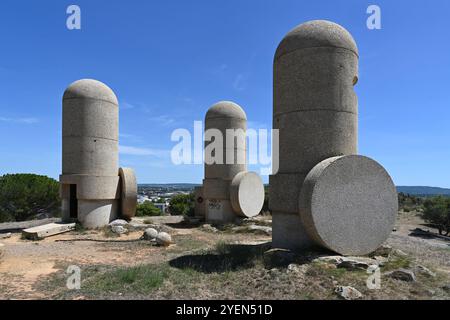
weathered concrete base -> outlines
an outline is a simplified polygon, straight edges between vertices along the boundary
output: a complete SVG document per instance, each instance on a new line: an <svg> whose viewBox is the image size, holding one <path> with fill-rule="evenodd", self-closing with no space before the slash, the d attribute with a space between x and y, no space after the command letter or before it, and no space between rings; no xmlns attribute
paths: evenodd
<svg viewBox="0 0 450 320"><path fill-rule="evenodd" d="M277 248L288 249L292 251L300 251L309 249L315 246L314 242L308 236L302 223L299 215L294 213L272 212L272 247Z"/></svg>
<svg viewBox="0 0 450 320"><path fill-rule="evenodd" d="M235 221L236 216L232 208L230 200L216 199L218 200L212 199L207 199L206 202L206 221L212 223L230 223Z"/></svg>
<svg viewBox="0 0 450 320"><path fill-rule="evenodd" d="M276 173L278 174L269 176L269 209L273 212L283 212L298 213L298 199L303 182L306 177L307 173L303 174L297 173Z"/></svg>
<svg viewBox="0 0 450 320"><path fill-rule="evenodd" d="M203 196L207 199L229 199L230 195L230 180L226 180L218 178L208 178L203 180Z"/></svg>
<svg viewBox="0 0 450 320"><path fill-rule="evenodd" d="M31 228L25 229L22 232L22 236L27 239L33 240L37 240L41 239L58 234L70 231L75 229L75 223L64 224L58 223L53 223Z"/></svg>
<svg viewBox="0 0 450 320"><path fill-rule="evenodd" d="M206 203L204 195L203 187L195 187L194 191L195 203L194 207L195 215L196 217L203 218L205 217L206 213L205 214L206 208Z"/></svg>
<svg viewBox="0 0 450 320"><path fill-rule="evenodd" d="M93 201L87 200L78 200L78 221L86 228L90 229L99 228L108 225L112 221L118 218L119 200L97 200Z"/></svg>

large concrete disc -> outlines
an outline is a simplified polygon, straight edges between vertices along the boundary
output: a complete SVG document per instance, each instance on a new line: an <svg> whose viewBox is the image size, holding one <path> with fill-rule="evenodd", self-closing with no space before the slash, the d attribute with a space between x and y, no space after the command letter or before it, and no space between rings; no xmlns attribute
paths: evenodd
<svg viewBox="0 0 450 320"><path fill-rule="evenodd" d="M133 169L129 168L119 168L119 174L121 182L121 209L122 217L129 219L135 216L136 212L137 202L137 186L136 177Z"/></svg>
<svg viewBox="0 0 450 320"><path fill-rule="evenodd" d="M253 172L241 172L235 176L230 185L230 198L233 210L239 215L245 217L254 217L260 213L264 203L264 185L259 175Z"/></svg>
<svg viewBox="0 0 450 320"><path fill-rule="evenodd" d="M374 251L387 239L394 225L398 209L398 202L396 189L390 177L384 168L374 160L363 156L355 155L329 158L321 162L310 171L305 180L300 193L299 208L301 219L309 236L318 244L331 250L344 255L363 255Z"/></svg>

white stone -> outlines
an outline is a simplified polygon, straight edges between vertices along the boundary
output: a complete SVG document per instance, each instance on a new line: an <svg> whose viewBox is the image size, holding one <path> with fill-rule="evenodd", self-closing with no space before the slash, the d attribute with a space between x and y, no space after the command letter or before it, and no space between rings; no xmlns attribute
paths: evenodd
<svg viewBox="0 0 450 320"><path fill-rule="evenodd" d="M147 228L144 232L144 236L143 234L144 239L148 240L152 240L158 237L158 231L156 229L152 228Z"/></svg>
<svg viewBox="0 0 450 320"><path fill-rule="evenodd" d="M156 240L157 244L163 246L169 246L172 242L172 238L168 233L164 232L159 232L156 238Z"/></svg>
<svg viewBox="0 0 450 320"><path fill-rule="evenodd" d="M128 225L128 222L125 220L121 219L117 219L108 224L111 226L124 226Z"/></svg>
<svg viewBox="0 0 450 320"><path fill-rule="evenodd" d="M111 226L111 230L113 233L120 234L124 234L124 233L128 232L128 230L122 226L120 225L113 225L115 226Z"/></svg>
<svg viewBox="0 0 450 320"><path fill-rule="evenodd" d="M341 297L347 300L354 300L359 299L363 297L362 293L360 292L356 289L350 286L338 286L337 288L336 286L335 292Z"/></svg>

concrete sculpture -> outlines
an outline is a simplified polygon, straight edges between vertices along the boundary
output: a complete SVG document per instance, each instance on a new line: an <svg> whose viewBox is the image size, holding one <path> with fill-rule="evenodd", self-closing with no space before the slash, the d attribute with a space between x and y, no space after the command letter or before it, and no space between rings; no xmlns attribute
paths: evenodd
<svg viewBox="0 0 450 320"><path fill-rule="evenodd" d="M62 172L60 179L63 219L67 221L78 220L85 228L95 228L105 226L120 215L125 218L131 218L135 214L137 198L137 188L135 176L132 169L124 168L119 169L118 162L118 137L119 111L117 99L113 91L104 84L96 80L84 79L72 83L66 90L63 97L62 154Z"/></svg>
<svg viewBox="0 0 450 320"><path fill-rule="evenodd" d="M264 186L260 177L255 173L247 171L246 154L246 138L247 118L245 113L239 105L228 101L221 101L212 106L208 111L205 118L205 177L203 181L203 188L196 190L201 196L201 203L197 203L197 216L204 215L207 221L211 222L222 223L232 222L237 217L253 217L260 213L264 200Z"/></svg>
<svg viewBox="0 0 450 320"><path fill-rule="evenodd" d="M340 26L328 21L319 20L305 23L296 27L286 35L277 48L274 60L274 94L273 127L279 130L279 171L270 177L269 205L273 215L273 246L297 250L318 245L342 254L365 254L371 252L384 242L392 229L397 211L396 191L391 179L384 169L373 160L357 155L358 103L353 87L358 82L358 49L350 33Z"/></svg>

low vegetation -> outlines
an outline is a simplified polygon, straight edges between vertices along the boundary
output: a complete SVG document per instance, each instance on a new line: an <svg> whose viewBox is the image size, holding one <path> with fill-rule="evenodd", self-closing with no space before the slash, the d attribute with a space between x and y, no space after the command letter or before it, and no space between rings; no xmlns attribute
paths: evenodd
<svg viewBox="0 0 450 320"><path fill-rule="evenodd" d="M136 212L136 216L140 217L145 216L158 216L162 215L162 211L158 208L150 201L145 201L144 203L140 204L138 204Z"/></svg>
<svg viewBox="0 0 450 320"><path fill-rule="evenodd" d="M436 227L441 235L449 235L450 231L450 198L446 197L439 196L434 198L426 199L423 204L423 219L427 222L431 224Z"/></svg>
<svg viewBox="0 0 450 320"><path fill-rule="evenodd" d="M189 193L191 194L180 194L175 196L170 200L169 209L171 215L177 215L194 216L194 212L195 198L193 193Z"/></svg>
<svg viewBox="0 0 450 320"><path fill-rule="evenodd" d="M49 177L31 174L9 174L0 177L0 222L25 221L36 217L42 214L46 214L50 216L56 216L60 214L59 183L55 180Z"/></svg>

